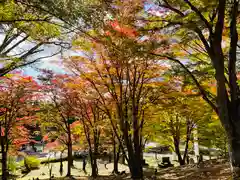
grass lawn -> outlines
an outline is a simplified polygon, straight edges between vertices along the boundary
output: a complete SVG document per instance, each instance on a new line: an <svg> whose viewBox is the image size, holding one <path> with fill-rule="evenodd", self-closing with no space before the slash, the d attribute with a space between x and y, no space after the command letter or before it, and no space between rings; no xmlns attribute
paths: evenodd
<svg viewBox="0 0 240 180"><path fill-rule="evenodd" d="M48 164L42 165L40 165L40 168L36 170L32 170L31 172L26 175L25 175L17 179L26 180L36 178L38 177L40 179L45 179L49 178L49 166ZM82 170L82 161L74 161L74 166L72 169L72 175L75 176L90 176L91 172L91 168L89 162L87 165L87 169L86 167L87 174L85 174ZM113 169L113 163L108 164L107 167L109 169L106 169L102 163L98 163L98 167L99 175L107 176L110 175ZM52 165L52 173L54 176L55 177L61 177L60 173L59 172L60 163L52 163L49 165ZM63 163L63 175L62 177L66 176L67 172L67 163L65 160ZM120 164L119 165L119 171L124 171L128 172L128 166Z"/></svg>

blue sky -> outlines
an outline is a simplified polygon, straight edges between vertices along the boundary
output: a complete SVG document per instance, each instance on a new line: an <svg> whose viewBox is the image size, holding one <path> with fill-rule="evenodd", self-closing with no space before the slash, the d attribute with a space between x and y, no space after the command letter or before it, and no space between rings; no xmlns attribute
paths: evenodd
<svg viewBox="0 0 240 180"><path fill-rule="evenodd" d="M57 62L61 62L61 54L53 55L55 54L61 50L59 46L53 45L45 45L41 47L40 46L41 51L33 55L28 57L30 61L31 60L34 60L39 58L43 58L38 62L31 65L30 66L19 69L20 70L26 75L28 75L36 77L40 74L38 70L36 69L46 69L51 70L57 73L64 73L63 66L62 68L60 63ZM25 41L18 45L17 47L10 51L9 55L16 57L20 56L16 54L24 53L36 45L35 43L29 41ZM14 45L22 39L24 38L24 35L18 37L9 44L6 48L6 49L13 46ZM5 35L6 34L0 34L0 45L4 41ZM63 51L63 55L65 56L70 54L70 51ZM3 63L6 61L1 61L1 57L0 59L0 67L2 62ZM49 58L44 58L44 57L48 57Z"/></svg>
<svg viewBox="0 0 240 180"><path fill-rule="evenodd" d="M28 67L24 67L23 70L24 74L27 75L31 76L36 77L41 74L40 73L37 69L45 69L54 71L56 73L66 73L66 72L62 63L61 64L62 58L63 55L66 58L70 56L80 56L84 55L80 52L75 51L71 50L64 50L62 54L58 54L49 58L47 58L43 59L36 63ZM55 46L51 47L44 47L44 51L38 54L37 56L42 57L47 56L52 53L59 51L59 47ZM36 56L32 58L37 58Z"/></svg>
<svg viewBox="0 0 240 180"><path fill-rule="evenodd" d="M41 73L36 69L46 69L51 70L57 73L65 73L64 69L60 63L61 59L61 54L59 54L49 58L45 58L39 61L39 62L27 67L22 68L23 71L25 75L28 75L36 77ZM43 51L31 57L32 58L36 58L41 57L48 56L57 52L58 50L59 52L59 47L55 46L53 46L47 45L49 46L44 46ZM77 53L69 50L65 50L63 54L66 57L72 55L80 55L81 57L81 53ZM151 8L156 9L153 7L155 7L152 2L147 2L144 7L145 11L147 11ZM28 43L24 43L21 48L24 49L29 49L30 46L32 46ZM3 37L1 34L0 36L0 41L4 40L3 39Z"/></svg>

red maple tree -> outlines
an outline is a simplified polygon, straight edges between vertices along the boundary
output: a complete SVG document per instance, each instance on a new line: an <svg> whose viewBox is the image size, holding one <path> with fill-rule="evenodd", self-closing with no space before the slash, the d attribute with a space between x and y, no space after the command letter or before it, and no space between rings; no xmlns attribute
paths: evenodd
<svg viewBox="0 0 240 180"><path fill-rule="evenodd" d="M22 76L19 74L9 75L4 77L0 77L1 84L0 87L0 125L1 133L0 140L2 155L2 171L3 179L7 177L7 158L9 151L18 150L22 144L29 143L31 140L28 129L23 126L26 124L34 124L36 119L35 114L36 108L34 102L39 95L39 86L37 82L33 80L33 78L29 76Z"/></svg>

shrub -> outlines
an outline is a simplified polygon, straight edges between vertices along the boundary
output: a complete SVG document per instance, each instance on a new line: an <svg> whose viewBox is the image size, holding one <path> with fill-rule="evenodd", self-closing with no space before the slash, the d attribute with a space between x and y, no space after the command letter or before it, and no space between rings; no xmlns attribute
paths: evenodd
<svg viewBox="0 0 240 180"><path fill-rule="evenodd" d="M17 167L16 159L15 158L10 156L9 158L8 156L8 170L11 172L15 172L18 166Z"/></svg>
<svg viewBox="0 0 240 180"><path fill-rule="evenodd" d="M24 162L25 160L24 165L25 167L30 170L39 168L40 164L40 161L37 157L33 156L27 156L26 158L25 156Z"/></svg>

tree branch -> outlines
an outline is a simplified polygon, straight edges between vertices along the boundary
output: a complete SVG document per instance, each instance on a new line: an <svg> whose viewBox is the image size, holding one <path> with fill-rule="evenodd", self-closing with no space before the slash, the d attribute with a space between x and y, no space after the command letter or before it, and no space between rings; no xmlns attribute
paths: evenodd
<svg viewBox="0 0 240 180"><path fill-rule="evenodd" d="M49 17L44 17L46 18L39 18L33 19L35 18L31 19L20 19L22 18L18 19L4 19L0 20L0 23L4 24L4 23L8 24L18 22L47 22L49 19Z"/></svg>
<svg viewBox="0 0 240 180"><path fill-rule="evenodd" d="M166 4L164 5L159 3L158 5L164 8L166 8L178 14L183 17L184 15L185 17L184 13L177 9L171 6L167 1L168 0L164 0L162 1Z"/></svg>
<svg viewBox="0 0 240 180"><path fill-rule="evenodd" d="M28 35L26 36L22 39L9 48L5 51L4 50L3 54L5 57L9 52L15 48L23 42L28 39L29 36Z"/></svg>
<svg viewBox="0 0 240 180"><path fill-rule="evenodd" d="M222 39L222 34L224 25L225 11L226 4L226 0L219 0L219 3L217 11L218 11L218 17L217 22L214 29L215 29L214 38L215 43L219 43L217 44L221 43Z"/></svg>
<svg viewBox="0 0 240 180"><path fill-rule="evenodd" d="M189 6L200 18L205 24L208 29L209 29L210 33L212 33L212 26L211 25L198 9L188 0L184 0Z"/></svg>
<svg viewBox="0 0 240 180"><path fill-rule="evenodd" d="M32 64L42 59L49 58L54 56L60 53L61 51L61 50L53 54L48 56L40 57L31 61L28 62L24 62L20 64L16 64L16 62L11 63L8 67L6 67L0 68L0 77L1 77L14 70L15 69L27 66Z"/></svg>
<svg viewBox="0 0 240 180"><path fill-rule="evenodd" d="M237 53L236 55L237 48L238 36L237 27L237 23L238 5L238 1L234 0L234 1L231 13L230 28L230 36L231 42L230 40L229 58L228 64L229 78L229 86L231 94L231 99L233 104L236 105L235 102L236 101L238 97L237 94L239 90L237 83L236 70Z"/></svg>
<svg viewBox="0 0 240 180"><path fill-rule="evenodd" d="M216 106L208 97L206 92L202 86L200 84L196 78L186 66L179 60L175 58L169 56L163 55L152 53L149 54L157 56L164 58L168 58L167 59L172 61L180 65L187 73L192 79L198 88L203 98L214 110L218 115L218 111Z"/></svg>

